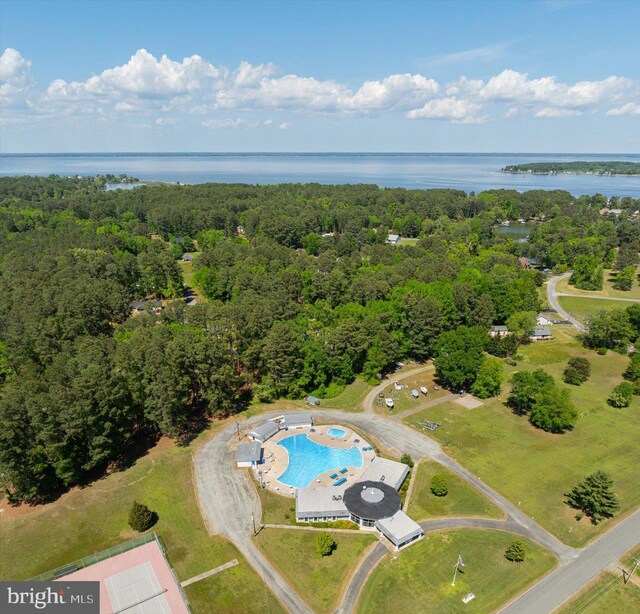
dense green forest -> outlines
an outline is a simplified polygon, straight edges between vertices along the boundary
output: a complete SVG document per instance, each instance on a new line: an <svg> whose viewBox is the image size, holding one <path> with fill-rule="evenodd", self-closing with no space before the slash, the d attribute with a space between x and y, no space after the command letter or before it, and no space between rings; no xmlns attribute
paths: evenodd
<svg viewBox="0 0 640 614"><path fill-rule="evenodd" d="M506 166L502 170L503 172L514 173L528 173L549 174L553 173L568 174L588 174L633 175L640 175L640 163L634 162L610 161L577 161L575 162L548 162L530 163Z"/></svg>
<svg viewBox="0 0 640 614"><path fill-rule="evenodd" d="M605 198L600 195L575 198L565 191L490 191L475 195L456 190L383 189L370 185L325 186L316 184L265 186L218 184L143 187L106 192L103 179L47 177L0 178L0 477L11 500L43 500L70 486L87 481L114 462L137 440L164 434L186 441L211 418L240 411L253 399L266 401L313 392L322 397L334 394L359 375L372 381L394 367L398 360L436 358L453 369L440 371L441 381L452 387L471 388L481 367L489 326L540 308L541 271L522 269L518 257L535 257L542 265L562 271L585 256L601 262L619 247L637 255L640 248L640 222L629 214L640 206L631 198L614 199L624 214L613 220L598 215ZM517 243L494 230L495 220L544 217L549 221L536 225L528 243ZM207 301L188 307L183 299L182 253L196 250L194 281ZM163 311L132 317L130 303L146 298L167 299ZM389 231L418 240L409 245L386 245ZM487 348L497 355L505 355L504 347Z"/></svg>

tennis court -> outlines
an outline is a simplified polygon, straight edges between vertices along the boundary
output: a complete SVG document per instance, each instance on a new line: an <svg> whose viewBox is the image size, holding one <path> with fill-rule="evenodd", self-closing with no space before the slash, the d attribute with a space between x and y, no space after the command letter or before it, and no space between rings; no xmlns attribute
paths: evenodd
<svg viewBox="0 0 640 614"><path fill-rule="evenodd" d="M150 562L146 562L137 566L106 578L105 583L114 614L126 611L129 614L171 614L165 595L166 589L162 588Z"/></svg>

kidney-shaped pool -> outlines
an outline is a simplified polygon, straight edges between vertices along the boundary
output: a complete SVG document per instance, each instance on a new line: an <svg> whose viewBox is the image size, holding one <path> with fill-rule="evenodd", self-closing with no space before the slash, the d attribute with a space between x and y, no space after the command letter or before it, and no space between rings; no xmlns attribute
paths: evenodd
<svg viewBox="0 0 640 614"><path fill-rule="evenodd" d="M359 468L363 466L363 458L359 449L354 446L348 449L325 446L317 443L309 439L306 434L299 434L282 439L277 445L284 447L288 453L289 461L287 468L278 479L283 484L299 488L304 488L308 486L320 475L332 469L338 470L349 466Z"/></svg>

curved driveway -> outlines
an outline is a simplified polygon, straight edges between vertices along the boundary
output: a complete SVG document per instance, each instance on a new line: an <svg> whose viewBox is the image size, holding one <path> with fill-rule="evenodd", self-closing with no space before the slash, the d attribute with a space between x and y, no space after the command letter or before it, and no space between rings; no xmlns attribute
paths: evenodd
<svg viewBox="0 0 640 614"><path fill-rule="evenodd" d="M557 298L558 294L555 289L558 282L569 277L573 272L568 272L564 274L550 278L547 285L547 297L550 305L561 317L570 322L580 331L588 331L587 327L581 323L562 308ZM579 297L581 295L574 295Z"/></svg>

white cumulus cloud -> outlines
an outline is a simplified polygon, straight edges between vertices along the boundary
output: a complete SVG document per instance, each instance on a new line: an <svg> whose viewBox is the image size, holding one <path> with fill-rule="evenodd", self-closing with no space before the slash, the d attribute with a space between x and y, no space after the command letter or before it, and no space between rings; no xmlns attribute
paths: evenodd
<svg viewBox="0 0 640 614"><path fill-rule="evenodd" d="M29 91L35 84L30 72L31 70L31 62L25 59L20 52L12 48L6 48L0 56L0 102L2 105L11 106L24 104Z"/></svg>
<svg viewBox="0 0 640 614"><path fill-rule="evenodd" d="M620 107L610 109L605 114L609 116L634 115L640 115L640 104L634 102L630 102Z"/></svg>

